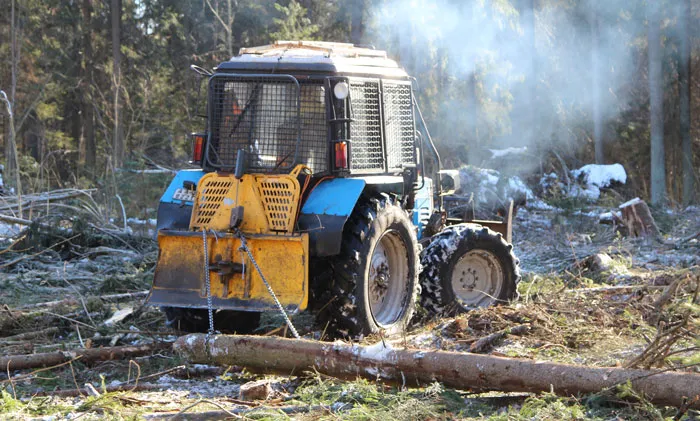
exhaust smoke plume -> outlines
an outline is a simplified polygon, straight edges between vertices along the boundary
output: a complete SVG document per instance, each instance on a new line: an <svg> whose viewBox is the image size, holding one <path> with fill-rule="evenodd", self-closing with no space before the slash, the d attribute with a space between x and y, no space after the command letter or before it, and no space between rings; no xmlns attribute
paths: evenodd
<svg viewBox="0 0 700 421"><path fill-rule="evenodd" d="M582 141L592 142L594 136L593 115L598 112L604 124L613 120L627 105L627 86L635 76L639 50L634 44L645 37L644 3L619 0L537 1L468 0L464 1L434 0L393 0L373 12L375 32L368 37L368 42L388 51L418 80L419 100L428 119L429 127L442 146L460 156L461 161L478 164L490 156L489 148L527 148L533 159L522 160L537 166L540 158L549 150L570 153L580 149ZM528 5L537 4L534 16Z"/></svg>

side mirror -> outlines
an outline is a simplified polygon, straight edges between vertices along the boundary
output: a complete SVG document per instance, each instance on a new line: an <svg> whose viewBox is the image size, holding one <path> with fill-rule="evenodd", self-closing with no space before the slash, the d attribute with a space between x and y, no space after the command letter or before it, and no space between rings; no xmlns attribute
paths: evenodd
<svg viewBox="0 0 700 421"><path fill-rule="evenodd" d="M441 196L451 195L455 193L460 187L459 170L441 170L437 173L439 174L441 189Z"/></svg>

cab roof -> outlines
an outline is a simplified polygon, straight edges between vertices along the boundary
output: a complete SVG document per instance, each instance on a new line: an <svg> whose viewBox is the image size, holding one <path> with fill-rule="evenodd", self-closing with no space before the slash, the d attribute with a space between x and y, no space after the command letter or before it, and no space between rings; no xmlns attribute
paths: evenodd
<svg viewBox="0 0 700 421"><path fill-rule="evenodd" d="M238 71L267 73L292 72L307 72L338 75L349 75L383 77L405 79L409 78L408 74L393 60L388 58L386 52L369 48L354 46L353 44L315 41L277 41L273 44L255 47L247 47L241 48L238 55L219 65L216 70L225 72Z"/></svg>

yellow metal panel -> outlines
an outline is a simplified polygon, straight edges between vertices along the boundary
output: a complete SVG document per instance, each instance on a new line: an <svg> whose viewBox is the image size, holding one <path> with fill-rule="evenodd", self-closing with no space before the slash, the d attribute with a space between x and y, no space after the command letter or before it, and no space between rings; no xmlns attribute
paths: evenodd
<svg viewBox="0 0 700 421"><path fill-rule="evenodd" d="M244 233L257 234L280 232L293 233L300 197L300 187L295 174L299 173L296 168L292 174L266 175L246 174L239 180L232 175L212 173L206 174L199 182L190 224L190 230L205 230L228 231L230 227L231 210L239 205L244 207L243 220L240 227Z"/></svg>
<svg viewBox="0 0 700 421"><path fill-rule="evenodd" d="M256 176L256 187L263 206L270 230L292 233L298 206L300 189L297 179L288 175L282 175L280 176Z"/></svg>
<svg viewBox="0 0 700 421"><path fill-rule="evenodd" d="M261 278L246 253L240 250L240 240L231 234L221 234L217 237L208 236L211 293L217 303L216 308L232 308L245 309L248 302L252 309L273 308L274 303ZM305 309L308 301L308 233L298 235L258 235L247 238L247 243L255 260L283 306ZM153 290L161 297L167 297L169 292L180 301L184 297L190 297L186 303L172 301L170 305L185 305L200 306L206 300L206 291L204 279L203 248L203 239L200 233L188 232L172 233L160 233L158 238L160 253L154 278ZM221 262L225 262L224 267L233 263L244 264L244 270L228 274L217 273ZM236 302L235 307L227 307L226 301ZM168 303L161 300L160 305L168 305Z"/></svg>

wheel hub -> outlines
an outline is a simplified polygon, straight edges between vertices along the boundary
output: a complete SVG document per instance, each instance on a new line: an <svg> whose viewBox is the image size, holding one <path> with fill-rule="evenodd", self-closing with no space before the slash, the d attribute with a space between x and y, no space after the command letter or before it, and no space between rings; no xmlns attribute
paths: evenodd
<svg viewBox="0 0 700 421"><path fill-rule="evenodd" d="M380 239L373 251L370 263L368 281L368 290L370 309L375 320L380 325L389 325L397 321L403 313L408 292L408 258L406 246L398 234L393 231L387 231Z"/></svg>
<svg viewBox="0 0 700 421"><path fill-rule="evenodd" d="M457 300L466 308L486 307L497 301L504 284L504 274L498 259L492 252L485 250L471 250L463 255L454 265L451 282L453 291Z"/></svg>

